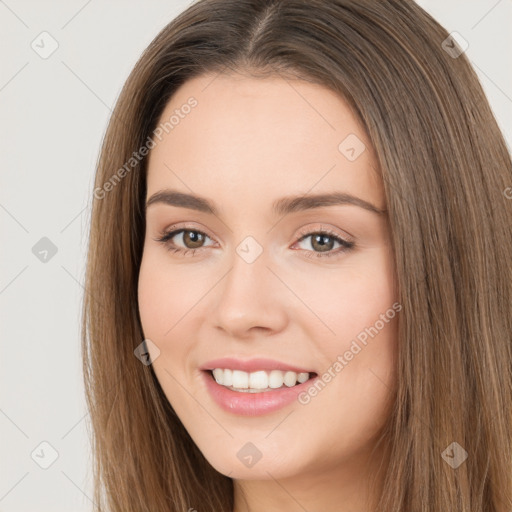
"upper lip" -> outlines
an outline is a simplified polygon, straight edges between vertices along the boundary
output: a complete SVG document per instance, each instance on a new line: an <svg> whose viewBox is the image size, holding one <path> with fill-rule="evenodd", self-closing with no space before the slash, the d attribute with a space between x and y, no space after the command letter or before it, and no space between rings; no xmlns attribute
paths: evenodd
<svg viewBox="0 0 512 512"><path fill-rule="evenodd" d="M212 370L216 368L225 369L241 370L249 373L260 370L271 370L292 371L298 373L315 373L308 369L307 369L287 363L275 360L263 358L258 358L247 360L243 360L232 357L225 357L206 362L199 368L202 370Z"/></svg>

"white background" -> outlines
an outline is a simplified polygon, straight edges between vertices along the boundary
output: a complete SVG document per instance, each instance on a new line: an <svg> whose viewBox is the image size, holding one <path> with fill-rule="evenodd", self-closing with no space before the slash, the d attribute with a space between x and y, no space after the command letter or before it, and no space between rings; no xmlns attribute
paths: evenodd
<svg viewBox="0 0 512 512"><path fill-rule="evenodd" d="M0 150L1 164L0 217L1 234L0 301L2 347L0 373L0 512L38 511L91 511L91 469L86 424L88 419L83 396L80 354L80 313L89 209L95 164L110 112L125 80L143 49L172 18L191 3L183 0L135 1L76 0L46 1L0 0ZM512 0L426 0L419 3L449 30L458 32L470 43L467 53L479 75L493 109L510 147L512 140ZM60 46L49 58L43 60L30 46L42 31L48 31ZM42 237L50 238L58 252L44 264L32 253L32 248ZM42 462L50 460L51 448L38 446L46 440L59 455L49 469L42 469L30 456Z"/></svg>

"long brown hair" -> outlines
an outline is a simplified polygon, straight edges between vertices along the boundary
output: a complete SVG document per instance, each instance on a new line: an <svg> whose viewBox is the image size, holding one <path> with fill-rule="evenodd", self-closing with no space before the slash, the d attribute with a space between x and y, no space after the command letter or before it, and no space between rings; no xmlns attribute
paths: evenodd
<svg viewBox="0 0 512 512"><path fill-rule="evenodd" d="M384 184L394 252L401 311L399 322L398 393L385 433L391 452L378 510L389 512L502 512L512 510L512 200L507 197L512 185L512 166L510 156L482 88L464 53L457 57L445 47L456 48L447 31L411 0L199 0L165 27L143 53L121 92L105 136L96 175L84 298L83 341L84 376L92 429L96 509L116 512L231 511L233 506L233 481L212 468L192 441L164 395L150 365L141 364L133 352L144 338L138 313L137 285L145 232L144 207L147 157L140 157L140 149L148 143L166 103L180 85L199 74L241 70L259 76L296 77L326 86L345 99L362 122L375 149ZM448 461L454 450L468 458L456 468Z"/></svg>

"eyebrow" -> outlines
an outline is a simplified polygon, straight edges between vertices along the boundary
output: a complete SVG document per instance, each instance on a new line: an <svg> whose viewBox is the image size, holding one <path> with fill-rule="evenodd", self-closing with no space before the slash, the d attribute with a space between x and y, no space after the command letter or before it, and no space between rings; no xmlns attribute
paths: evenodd
<svg viewBox="0 0 512 512"><path fill-rule="evenodd" d="M272 206L272 210L275 215L285 215L291 213L329 206L340 205L354 205L376 214L380 215L384 214L387 210L380 209L371 203L353 195L343 192L333 192L321 194L283 197L275 201ZM166 189L155 193L150 197L146 203L145 208L157 203L162 203L168 205L196 210L202 212L218 216L219 212L215 205L207 199L196 195Z"/></svg>

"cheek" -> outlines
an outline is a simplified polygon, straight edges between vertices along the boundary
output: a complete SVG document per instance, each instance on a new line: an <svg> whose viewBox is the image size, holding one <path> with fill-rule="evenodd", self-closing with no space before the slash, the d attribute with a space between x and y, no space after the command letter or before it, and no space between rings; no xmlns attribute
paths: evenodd
<svg viewBox="0 0 512 512"><path fill-rule="evenodd" d="M166 265L151 253L150 251L144 254L140 269L138 287L138 300L140 316L144 337L152 341L159 349L158 357L153 357L152 367L165 394L173 407L180 403L181 394L176 379L182 382L185 369L183 362L186 357L188 343L176 343L177 339L183 340L187 338L187 333L184 329L187 324L186 310L190 308L187 304L186 291L188 287L181 287L186 284L181 273L175 269L170 272Z"/></svg>
<svg viewBox="0 0 512 512"><path fill-rule="evenodd" d="M145 257L143 257L140 270L138 288L138 299L139 309L144 336L149 339L162 337L166 329L170 329L169 320L165 312L173 310L173 300L174 294L165 294L166 287L162 282L162 275L158 266L153 264Z"/></svg>
<svg viewBox="0 0 512 512"><path fill-rule="evenodd" d="M322 356L324 372L320 377L321 382L315 388L305 392L301 401L310 411L309 418L319 417L328 409L331 423L345 429L348 435L361 436L360 442L373 436L388 415L396 387L397 342L400 305L396 301L391 255L383 251L376 251L371 258L358 260L357 265L346 266L343 272L333 272L329 278L319 276L313 288L309 280L309 291L304 290L310 305L329 329L323 329L322 334L310 337L316 345L316 352Z"/></svg>
<svg viewBox="0 0 512 512"><path fill-rule="evenodd" d="M330 342L327 349L331 360L341 362L343 368L341 372L350 384L351 392L347 398L354 407L359 403L366 403L369 410L378 409L383 400L395 386L398 328L398 318L401 307L396 300L391 275L385 273L382 266L375 274L369 271L365 279L363 276L355 280L351 292L343 300L343 307L334 328L338 339L337 343Z"/></svg>
<svg viewBox="0 0 512 512"><path fill-rule="evenodd" d="M305 391L299 398L303 408L303 427L305 431L315 432L315 442L319 445L313 450L320 452L327 450L324 455L339 458L349 457L370 444L378 435L392 411L397 381L396 367L397 361L397 317L396 315L380 329L353 327L354 336L341 334L330 339L324 338L325 346L319 347L325 357L326 364L318 382ZM337 440L336 446L325 446L321 439L329 439L334 431L344 433ZM368 318L372 318L372 313L367 311ZM365 335L357 337L359 332ZM395 312L391 309L390 317ZM322 418L320 424L317 418Z"/></svg>
<svg viewBox="0 0 512 512"><path fill-rule="evenodd" d="M180 395L179 389L175 389L176 383L171 376L179 377L180 381L191 378L196 366L191 354L196 350L197 339L197 330L203 314L204 296L212 285L207 270L198 271L189 266L170 265L166 254L161 254L157 251L148 250L144 255L141 263L138 286L138 305L144 337L152 341L159 349L159 357L153 360L153 368L165 391L175 397Z"/></svg>
<svg viewBox="0 0 512 512"><path fill-rule="evenodd" d="M309 340L321 339L321 352L333 355L345 350L348 343L359 335L364 338L365 329L369 329L376 324L379 331L383 329L383 324L378 320L391 309L386 321L395 316L395 312L392 307L396 299L391 254L379 247L372 251L368 250L364 256L356 255L338 268L328 269L311 266L307 272L299 268L290 269L285 276L285 280L290 284L296 294L312 313L306 316L303 325L310 330Z"/></svg>
<svg viewBox="0 0 512 512"><path fill-rule="evenodd" d="M138 299L140 316L144 337L152 341L159 349L158 357L153 357L153 368L160 382L166 382L165 391L173 387L173 380L166 374L165 369L172 375L176 375L177 371L183 369L182 361L185 356L186 343L176 343L176 338L186 338L183 328L187 319L185 315L187 299L182 291L180 272L175 270L171 272L154 257L150 254L146 254L141 264L138 287Z"/></svg>
<svg viewBox="0 0 512 512"><path fill-rule="evenodd" d="M174 326L178 324L193 304L197 303L205 286L203 276L188 272L176 266L170 267L163 258L149 251L144 255L140 269L138 288L138 303L144 335L150 339L152 335L156 339L170 339Z"/></svg>

